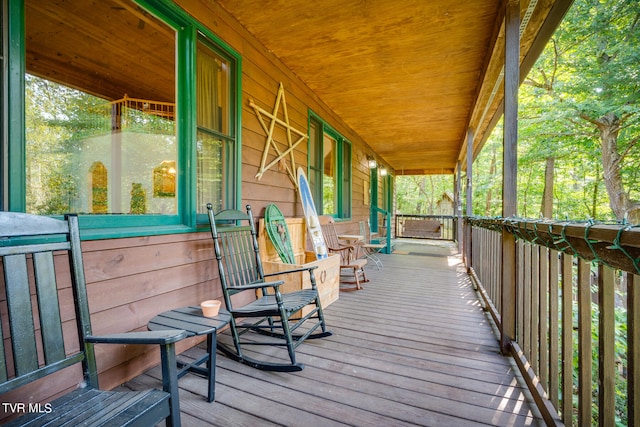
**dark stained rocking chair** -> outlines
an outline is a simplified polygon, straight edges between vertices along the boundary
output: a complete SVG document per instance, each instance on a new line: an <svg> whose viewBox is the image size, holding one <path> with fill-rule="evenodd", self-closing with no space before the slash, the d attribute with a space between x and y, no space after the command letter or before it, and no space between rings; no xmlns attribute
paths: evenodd
<svg viewBox="0 0 640 427"><path fill-rule="evenodd" d="M327 330L313 271L317 266L289 270L272 274L277 275L305 271L310 274L311 288L287 293L281 292L280 287L285 281L267 281L260 260L254 219L249 204L246 213L236 210L225 210L214 215L211 204L207 204L208 214L223 294L227 309L231 314L230 330L233 341L233 347L218 340L218 349L231 358L258 369L273 371L289 372L302 370L304 365L296 361L295 349L306 339L328 337L333 333ZM285 347L288 353L289 363L281 363L277 361L255 359L247 354L246 347L251 345ZM307 306L314 306L307 314L301 315L301 309ZM238 304L239 299L250 302ZM244 292L244 296L236 295Z"/></svg>

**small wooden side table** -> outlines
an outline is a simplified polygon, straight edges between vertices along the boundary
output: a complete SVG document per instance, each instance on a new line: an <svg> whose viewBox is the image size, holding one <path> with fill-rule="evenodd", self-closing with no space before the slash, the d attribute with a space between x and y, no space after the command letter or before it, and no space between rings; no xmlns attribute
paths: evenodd
<svg viewBox="0 0 640 427"><path fill-rule="evenodd" d="M213 402L215 395L216 342L216 333L230 323L231 315L227 310L221 308L217 317L205 317L199 305L179 308L164 312L157 315L148 322L147 328L151 331L173 329L185 330L188 337L203 335L207 335L207 353L200 358L191 362L178 361L178 379L188 372L192 372L203 376L208 379L208 387L207 402ZM206 367L199 366L206 362Z"/></svg>

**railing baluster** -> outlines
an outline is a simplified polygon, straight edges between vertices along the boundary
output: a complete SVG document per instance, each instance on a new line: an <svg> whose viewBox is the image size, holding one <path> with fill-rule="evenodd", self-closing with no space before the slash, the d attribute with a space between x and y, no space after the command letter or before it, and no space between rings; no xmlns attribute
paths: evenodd
<svg viewBox="0 0 640 427"><path fill-rule="evenodd" d="M486 260L487 264L491 266L492 270L491 279L491 288L492 298L497 306L498 311L501 312L501 306L502 300L500 292L501 274L500 263L502 258L499 249L501 246L501 237L497 232L488 231L488 241L493 247L491 254L497 262L493 263L488 259Z"/></svg>
<svg viewBox="0 0 640 427"><path fill-rule="evenodd" d="M488 263L490 257L495 256L494 251L491 245L492 236L490 230L485 230L482 234L482 248L481 250L482 254L478 254L479 256L478 261L483 263L479 265L486 265L488 268L481 268L483 280L485 280L487 285L486 289L489 296L495 303L496 299L494 291L495 287L495 268Z"/></svg>
<svg viewBox="0 0 640 427"><path fill-rule="evenodd" d="M573 262L572 256L562 253L562 310L561 312L562 320L562 400L561 413L563 421L566 426L573 426L572 418L573 406L572 398L573 392L573 319L572 315L573 301Z"/></svg>
<svg viewBox="0 0 640 427"><path fill-rule="evenodd" d="M516 246L517 274L517 281L519 285L517 289L516 299L516 324L517 338L520 343L525 354L527 353L527 347L523 332L525 320L526 304L525 306L524 290L526 286L524 274L525 269L524 264L524 243L520 241L516 241Z"/></svg>
<svg viewBox="0 0 640 427"><path fill-rule="evenodd" d="M532 258L531 245L526 242L523 246L523 255L524 259L522 265L522 270L524 278L523 285L523 299L524 315L521 336L523 348L526 356L530 363L533 359L532 352L532 342L531 338L532 334L532 306L531 265Z"/></svg>
<svg viewBox="0 0 640 427"><path fill-rule="evenodd" d="M635 426L640 422L640 375L637 374L640 370L640 276L628 273L627 276L627 289L628 293L627 308L627 369L628 425Z"/></svg>
<svg viewBox="0 0 640 427"><path fill-rule="evenodd" d="M615 425L615 382L616 376L615 365L615 293L614 270L601 264L598 270L598 301L599 307L598 360L599 374L598 391L599 407L598 416L599 426L603 427Z"/></svg>
<svg viewBox="0 0 640 427"><path fill-rule="evenodd" d="M554 250L549 250L549 378L547 390L551 401L555 408L559 411L559 337L559 288L560 284L559 279L559 253Z"/></svg>
<svg viewBox="0 0 640 427"><path fill-rule="evenodd" d="M530 244L531 250L531 315L530 330L531 336L530 340L531 344L531 359L529 359L531 366L536 373L540 373L539 354L540 342L543 336L540 332L540 315L539 311L540 307L540 281L539 276L540 272L539 247Z"/></svg>
<svg viewBox="0 0 640 427"><path fill-rule="evenodd" d="M503 312L502 297L501 278L502 272L502 239L501 234L493 231L494 240L494 244L496 256L496 263L490 260L489 263L495 266L495 293L498 300L498 312L501 313Z"/></svg>
<svg viewBox="0 0 640 427"><path fill-rule="evenodd" d="M591 275L590 264L582 259L578 259L578 287L577 291L578 297L578 425L585 426L591 425L591 416L592 410L591 406L592 390L592 334L591 329L592 325L591 316L591 290L590 281Z"/></svg>
<svg viewBox="0 0 640 427"><path fill-rule="evenodd" d="M549 334L548 325L549 313L548 309L549 301L549 249L542 247L538 247L539 255L539 270L538 268L539 284L538 302L539 308L539 328L538 332L539 342L539 376L546 391L549 392L549 344L548 340Z"/></svg>

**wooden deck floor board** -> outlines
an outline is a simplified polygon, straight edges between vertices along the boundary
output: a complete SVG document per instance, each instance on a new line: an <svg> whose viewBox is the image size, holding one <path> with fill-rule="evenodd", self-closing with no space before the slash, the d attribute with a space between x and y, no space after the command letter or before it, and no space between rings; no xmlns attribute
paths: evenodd
<svg viewBox="0 0 640 427"><path fill-rule="evenodd" d="M377 335L404 340L423 342L431 342L436 341L443 345L455 346L459 345L472 345L489 347L490 351L494 349L496 340L490 336L483 334L478 334L478 329L482 326L474 323L467 324L467 328L462 330L456 330L457 328L448 329L449 324L445 321L440 324L432 324L408 322L401 324L391 324L387 321L375 318L367 319L360 319L344 315L331 316L333 317L328 323L330 329L334 327L334 322L339 322L348 325L348 329L361 332L365 332ZM452 336L452 330L457 332Z"/></svg>
<svg viewBox="0 0 640 427"><path fill-rule="evenodd" d="M496 364L502 364L504 361L502 355L491 355L474 353L474 359L470 360L467 351L460 349L455 349L458 351L448 351L439 346L429 346L419 342L413 342L405 341L398 345L393 341L371 335L373 339L369 340L364 340L355 334L349 334L348 331L342 330L340 337L334 337L333 343L341 344L349 347L371 349L381 352L398 352L428 362L441 363L445 363L455 367L466 367L471 366L480 371L504 373L504 367Z"/></svg>
<svg viewBox="0 0 640 427"><path fill-rule="evenodd" d="M286 400L292 404L309 405L308 411L318 411L332 419L346 422L351 425L420 425L426 421L430 425L455 425L460 423L460 417L446 414L434 410L433 399L425 399L423 394L409 391L399 387L388 387L384 373L379 372L376 381L369 380L333 371L331 375L327 377L327 371L313 366L305 360L307 364L304 375L296 375L294 379L286 383L286 393L294 393L295 397ZM263 381L273 380L273 374L263 372L260 376ZM227 368L235 370L245 370L246 367L235 364ZM320 399L325 404L319 405L316 399Z"/></svg>
<svg viewBox="0 0 640 427"><path fill-rule="evenodd" d="M260 371L218 355L216 401L208 404L204 398L207 381L194 375L187 375L180 380L182 409L186 426L267 426L274 425L297 426L478 426L482 425L509 426L543 425L541 419L528 401L528 392L517 379L513 364L500 353L490 320L486 316L457 257L452 256L451 247L432 245L411 245L407 254L382 255L384 266L380 271L367 266L369 280L361 291L341 293L339 300L325 309L329 326L335 336L319 340L309 340L297 349L297 358L307 366L299 373L277 373ZM129 387L145 387L161 380L156 368L128 383ZM284 357L282 350L258 347L253 352ZM187 351L195 355L204 351L201 346ZM414 255L419 249L434 256ZM220 341L229 339L221 333Z"/></svg>
<svg viewBox="0 0 640 427"><path fill-rule="evenodd" d="M498 388L518 387L515 382L499 385L475 381L475 385L480 389L484 388L483 392L473 391L469 378L453 380L451 375L440 375L422 367L409 367L405 366L389 369L394 360L373 360L351 356L354 362L350 364L335 362L344 366L339 375L334 368L330 381L335 384L343 384L346 388L356 387L360 389L373 390L384 398L397 403L404 403L432 411L464 419L489 423L496 413L491 408L491 401L495 399L493 392ZM518 414L519 400L503 398L504 411ZM326 376L326 371L332 367L315 364L313 367ZM313 369L309 363L305 369Z"/></svg>
<svg viewBox="0 0 640 427"><path fill-rule="evenodd" d="M463 381L472 380L481 374L483 383L504 384L505 378L509 378L509 372L492 371L479 369L482 365L469 361L466 366L462 366L462 362L454 363L450 361L433 361L423 358L422 354L402 352L392 350L385 352L375 349L363 347L356 347L345 344L324 347L323 350L313 350L313 354L317 357L328 358L335 360L343 354L350 355L361 363L368 363L364 366L375 365L378 361L385 367L392 365L388 369L393 373L406 372L406 376L415 377L415 369L436 375L446 374L446 381L450 384L450 376L459 378ZM304 349L300 349L301 355ZM506 383L511 384L511 380Z"/></svg>

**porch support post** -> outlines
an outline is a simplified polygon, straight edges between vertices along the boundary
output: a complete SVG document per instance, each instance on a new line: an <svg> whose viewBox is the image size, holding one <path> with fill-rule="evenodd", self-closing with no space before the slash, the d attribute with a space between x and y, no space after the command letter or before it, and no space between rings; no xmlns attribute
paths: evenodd
<svg viewBox="0 0 640 427"><path fill-rule="evenodd" d="M454 215L456 219L456 239L458 243L458 249L459 253L463 254L463 231L462 214L461 191L461 162L458 160L456 170L455 181L454 186L455 186L454 209Z"/></svg>
<svg viewBox="0 0 640 427"><path fill-rule="evenodd" d="M472 207L472 192L473 188L472 184L473 162L473 149L474 133L472 129L468 129L467 134L467 149L466 172L466 216L471 217L473 212ZM471 225L467 224L465 227L465 255L467 270L468 272L472 267L472 253L471 246L472 240Z"/></svg>
<svg viewBox="0 0 640 427"><path fill-rule="evenodd" d="M506 2L505 21L505 47L504 92L503 179L503 195L502 216L505 218L517 215L517 122L518 99L520 43L519 37L520 1L511 0ZM510 350L510 344L515 338L516 327L515 323L516 303L516 257L515 236L503 230L502 235L502 309L500 327L500 341L501 351L506 355Z"/></svg>

